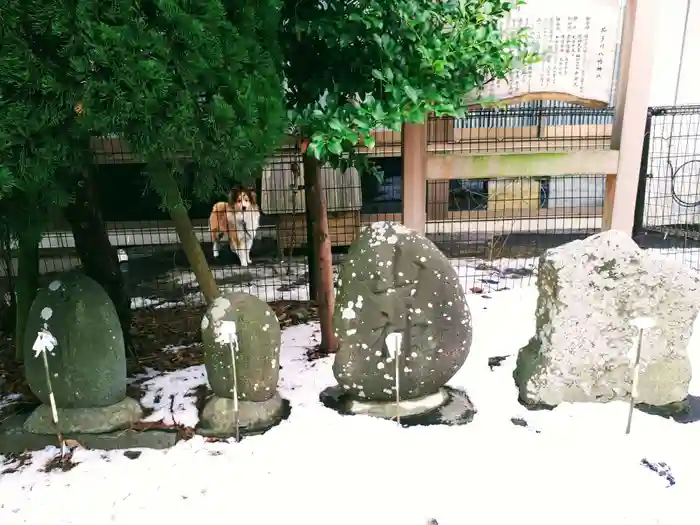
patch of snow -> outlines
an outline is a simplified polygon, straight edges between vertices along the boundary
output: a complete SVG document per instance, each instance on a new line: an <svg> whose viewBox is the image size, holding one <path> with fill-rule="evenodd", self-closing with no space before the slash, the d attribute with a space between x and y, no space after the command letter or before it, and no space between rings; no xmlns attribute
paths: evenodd
<svg viewBox="0 0 700 525"><path fill-rule="evenodd" d="M196 390L207 383L205 367L201 365L195 365L184 369L156 375L152 370L136 378L144 392L140 401L145 410L153 412L143 418L143 422L162 422L166 425L181 425L187 427L195 427L199 421L197 406Z"/></svg>
<svg viewBox="0 0 700 525"><path fill-rule="evenodd" d="M351 320L356 318L356 313L354 309L355 305L353 301L349 301L347 306L343 309L341 316L342 319L347 320Z"/></svg>
<svg viewBox="0 0 700 525"><path fill-rule="evenodd" d="M174 353L191 348L194 346L198 346L197 342L196 344L188 345L169 345L165 346L162 350L165 352Z"/></svg>
<svg viewBox="0 0 700 525"><path fill-rule="evenodd" d="M144 308L154 308L158 309L167 308L174 308L186 305L184 301L170 301L160 298L155 298L133 297L131 300L131 309L134 310Z"/></svg>
<svg viewBox="0 0 700 525"><path fill-rule="evenodd" d="M0 411L4 410L3 409L13 405L22 401L23 397L21 394L10 394L5 396L0 396Z"/></svg>
<svg viewBox="0 0 700 525"><path fill-rule="evenodd" d="M228 308L229 308L231 304L229 300L223 297L218 297L213 301L210 313L211 311L211 316L215 323L224 317Z"/></svg>

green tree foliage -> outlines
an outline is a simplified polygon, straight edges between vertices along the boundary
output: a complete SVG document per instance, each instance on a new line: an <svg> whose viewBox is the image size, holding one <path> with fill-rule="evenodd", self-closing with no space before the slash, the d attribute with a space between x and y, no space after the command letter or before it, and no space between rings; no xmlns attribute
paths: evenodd
<svg viewBox="0 0 700 525"><path fill-rule="evenodd" d="M285 125L280 69L281 55L275 38L281 9L276 0L116 0L109 2L82 0L68 3L51 0L0 0L2 51L0 73L0 164L8 168L10 188L38 195L55 203L66 199L59 173L80 171L85 161L91 136L115 135L130 145L132 152L147 163L151 182L174 219L185 251L209 300L217 289L190 224L181 191L186 182L185 170L195 174L189 193L204 199L221 192L232 178L244 182L257 174L281 140Z"/></svg>
<svg viewBox="0 0 700 525"><path fill-rule="evenodd" d="M80 99L84 107L84 123L89 129L118 134L146 161L151 170L165 169L179 173L185 161L196 175L193 191L197 197L208 198L219 188L219 183L233 177L245 180L255 175L279 143L284 128L278 53L263 30L275 21L277 7L272 1L264 5L267 12L261 12L261 23L257 18L258 1L194 0L121 0L114 2L80 1L74 17L84 41L81 53L70 60L72 75L81 85Z"/></svg>
<svg viewBox="0 0 700 525"><path fill-rule="evenodd" d="M26 16L27 4L12 0L3 0L0 4L1 19L0 24L0 214L5 236L10 237L17 244L18 272L15 284L16 300L16 322L15 329L16 355L20 356L26 317L36 292L39 270L38 244L47 224L51 208L67 204L70 196L65 190L67 171L81 153L73 140L77 135L74 110L63 89L55 89L61 73L47 63L34 36L49 26L53 12L48 10L36 19Z"/></svg>
<svg viewBox="0 0 700 525"><path fill-rule="evenodd" d="M501 21L515 7L516 1L482 0L284 0L280 37L283 52L288 116L293 132L308 143L304 162L306 195L318 264L311 269L318 286L316 297L319 304L323 350L332 351L336 345L330 320L334 302L329 234L318 168L323 162L342 169L354 164L361 172L376 171L364 156L355 154L357 145L374 146L373 129L384 127L398 131L404 123L421 123L430 112L440 116L459 116L463 114L466 97L480 91L486 83L503 78L512 70L533 60L524 29L505 36L501 30Z"/></svg>
<svg viewBox="0 0 700 525"><path fill-rule="evenodd" d="M426 114L433 112L438 116L459 116L463 114L466 95L477 91L490 81L503 78L512 70L536 59L529 49L525 29L504 36L499 28L500 21L515 7L516 1L480 0L304 0L284 0L281 42L284 51L289 117L296 132L303 137L310 138L309 151L318 159L335 163L350 156L360 141L370 148L375 144L369 132L378 126L399 130L402 124L423 122Z"/></svg>
<svg viewBox="0 0 700 525"><path fill-rule="evenodd" d="M172 217L183 247L205 299L211 302L219 293L187 214L187 205L182 198L185 164L195 176L192 192L197 198L209 198L215 192L223 193L223 183L234 178L243 182L256 175L282 139L284 127L279 57L275 44L264 31L276 25L278 6L271 1L259 4L256 0L121 0L108 3L81 1L76 14L85 42L80 60L71 60L73 75L81 82L85 124L91 129L115 133L127 141L135 152L146 161L152 184Z"/></svg>

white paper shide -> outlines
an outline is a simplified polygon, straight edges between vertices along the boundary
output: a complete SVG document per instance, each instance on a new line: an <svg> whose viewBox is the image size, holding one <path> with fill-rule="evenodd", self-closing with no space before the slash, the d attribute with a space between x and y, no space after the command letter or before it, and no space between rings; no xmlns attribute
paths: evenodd
<svg viewBox="0 0 700 525"><path fill-rule="evenodd" d="M34 343L33 344L32 349L37 357L47 352L52 352L54 348L59 344L57 340L47 329L41 329L38 333Z"/></svg>

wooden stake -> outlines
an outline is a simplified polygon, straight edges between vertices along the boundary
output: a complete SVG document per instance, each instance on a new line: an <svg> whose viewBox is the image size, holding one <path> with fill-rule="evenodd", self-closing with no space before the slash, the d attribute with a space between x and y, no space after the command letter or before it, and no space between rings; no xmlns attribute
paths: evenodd
<svg viewBox="0 0 700 525"><path fill-rule="evenodd" d="M642 345L643 345L644 330L651 328L655 325L655 321L650 318L635 318L629 323L639 329L634 360L632 366L633 370L632 381L632 389L630 397L629 409L625 434L630 434L631 430L632 419L635 403L638 396L638 386L640 366Z"/></svg>
<svg viewBox="0 0 700 525"><path fill-rule="evenodd" d="M235 438L236 442L240 442L239 406L238 392L237 387L237 380L236 353L237 342L233 334L229 334L229 345L231 353L232 365L232 374L233 386L232 390L233 396L233 415L235 431Z"/></svg>

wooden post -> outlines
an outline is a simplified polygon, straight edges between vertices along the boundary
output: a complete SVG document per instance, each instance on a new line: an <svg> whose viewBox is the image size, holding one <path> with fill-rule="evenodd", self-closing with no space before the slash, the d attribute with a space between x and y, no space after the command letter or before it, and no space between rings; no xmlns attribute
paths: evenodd
<svg viewBox="0 0 700 525"><path fill-rule="evenodd" d="M448 218L449 206L449 197L450 181L429 181L427 187L427 220L432 221L443 221Z"/></svg>
<svg viewBox="0 0 700 525"><path fill-rule="evenodd" d="M428 221L442 221L447 220L449 208L449 181L430 181L427 185L427 208L426 212ZM427 122L427 142L435 145L435 151L440 152L447 149L455 140L455 118L430 118Z"/></svg>
<svg viewBox="0 0 700 525"><path fill-rule="evenodd" d="M421 234L425 234L426 210L426 181L427 159L427 127L425 123L419 124L404 124L402 134L402 153L403 175L402 193L403 211L403 224Z"/></svg>
<svg viewBox="0 0 700 525"><path fill-rule="evenodd" d="M613 128L611 148L620 150L617 170L617 174L607 174L603 218L603 230L616 229L632 235L640 165L644 138L645 122L648 107L653 66L656 18L658 10L658 0L627 0L624 17L618 76L615 98L615 122Z"/></svg>

